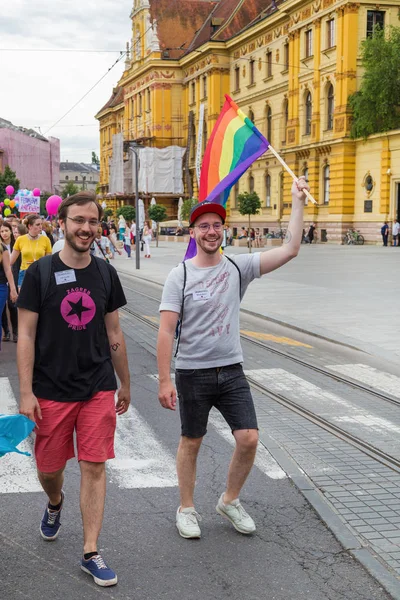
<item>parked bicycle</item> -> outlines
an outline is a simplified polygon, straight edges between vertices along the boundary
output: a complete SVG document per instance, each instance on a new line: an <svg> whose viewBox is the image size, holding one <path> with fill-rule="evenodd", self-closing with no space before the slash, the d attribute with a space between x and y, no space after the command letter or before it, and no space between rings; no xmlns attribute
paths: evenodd
<svg viewBox="0 0 400 600"><path fill-rule="evenodd" d="M364 243L364 237L360 234L358 230L353 229L349 229L342 239L343 244L350 245L363 245Z"/></svg>

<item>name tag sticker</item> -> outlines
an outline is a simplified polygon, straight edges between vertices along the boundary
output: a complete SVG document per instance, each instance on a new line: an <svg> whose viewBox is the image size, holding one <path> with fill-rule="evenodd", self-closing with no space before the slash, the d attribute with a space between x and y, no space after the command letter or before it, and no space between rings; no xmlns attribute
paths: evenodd
<svg viewBox="0 0 400 600"><path fill-rule="evenodd" d="M55 273L56 284L59 285L67 283L75 282L76 280L75 272L72 268L68 270L60 271Z"/></svg>
<svg viewBox="0 0 400 600"><path fill-rule="evenodd" d="M210 290L206 289L202 289L204 290L198 290L193 292L193 300L197 301L202 300L206 300L210 299Z"/></svg>

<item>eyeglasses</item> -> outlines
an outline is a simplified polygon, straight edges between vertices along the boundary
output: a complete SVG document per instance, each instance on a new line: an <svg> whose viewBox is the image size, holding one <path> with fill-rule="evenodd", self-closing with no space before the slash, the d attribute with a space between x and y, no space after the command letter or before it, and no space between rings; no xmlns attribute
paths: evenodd
<svg viewBox="0 0 400 600"><path fill-rule="evenodd" d="M82 226L86 223L88 223L90 227L94 228L98 226L100 222L99 220L93 219L86 219L82 217L76 217L72 218L70 217L66 217L70 220L73 221L76 225L81 226Z"/></svg>
<svg viewBox="0 0 400 600"><path fill-rule="evenodd" d="M202 233L206 233L210 230L211 226L213 228L215 232L219 232L223 229L223 224L218 222L217 222L212 225L211 225L207 223L203 223L195 227L199 228Z"/></svg>

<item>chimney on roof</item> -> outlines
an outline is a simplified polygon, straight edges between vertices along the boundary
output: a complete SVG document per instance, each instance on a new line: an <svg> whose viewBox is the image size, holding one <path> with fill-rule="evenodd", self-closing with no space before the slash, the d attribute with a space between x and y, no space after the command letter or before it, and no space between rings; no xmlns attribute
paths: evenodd
<svg viewBox="0 0 400 600"><path fill-rule="evenodd" d="M223 23L224 22L224 18L218 17L212 17L211 20L211 24L212 34L214 34L217 30Z"/></svg>

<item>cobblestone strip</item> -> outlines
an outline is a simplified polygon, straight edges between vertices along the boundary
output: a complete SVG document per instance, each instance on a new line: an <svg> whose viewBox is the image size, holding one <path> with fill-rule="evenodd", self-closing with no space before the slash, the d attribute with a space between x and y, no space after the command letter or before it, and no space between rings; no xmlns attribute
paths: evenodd
<svg viewBox="0 0 400 600"><path fill-rule="evenodd" d="M385 562L396 576L400 578L400 474L370 457L357 449L287 408L259 393L252 391L257 411L260 431L268 434L289 454L324 496L344 522L381 560Z"/></svg>

